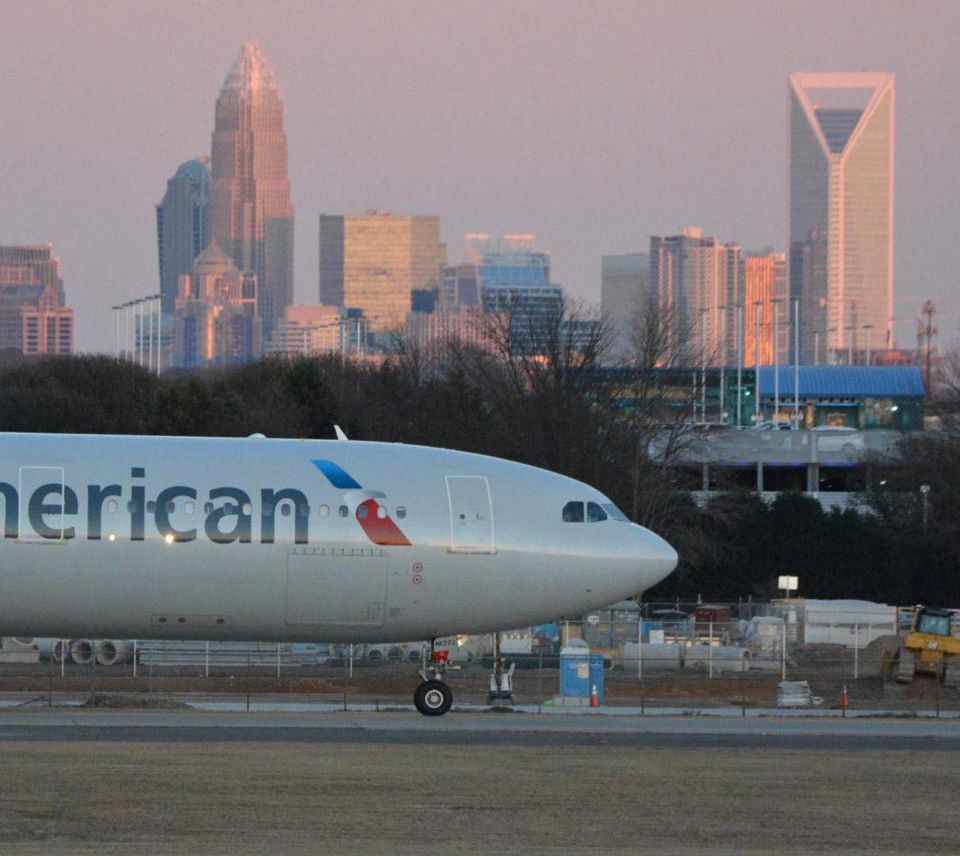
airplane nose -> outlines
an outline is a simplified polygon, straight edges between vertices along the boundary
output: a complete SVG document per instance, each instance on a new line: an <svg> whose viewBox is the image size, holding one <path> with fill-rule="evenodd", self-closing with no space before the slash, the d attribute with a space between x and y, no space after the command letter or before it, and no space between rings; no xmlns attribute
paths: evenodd
<svg viewBox="0 0 960 856"><path fill-rule="evenodd" d="M641 563L642 573L647 587L654 585L666 577L676 568L678 561L678 555L675 549L665 540L651 531L644 528L641 546Z"/></svg>

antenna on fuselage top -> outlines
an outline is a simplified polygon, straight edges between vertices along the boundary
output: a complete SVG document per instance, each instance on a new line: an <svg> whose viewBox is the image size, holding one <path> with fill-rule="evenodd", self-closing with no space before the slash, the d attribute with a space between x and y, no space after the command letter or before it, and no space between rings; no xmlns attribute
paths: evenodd
<svg viewBox="0 0 960 856"><path fill-rule="evenodd" d="M334 428L337 440L344 441L348 440L346 433L341 429L339 425L334 425Z"/></svg>

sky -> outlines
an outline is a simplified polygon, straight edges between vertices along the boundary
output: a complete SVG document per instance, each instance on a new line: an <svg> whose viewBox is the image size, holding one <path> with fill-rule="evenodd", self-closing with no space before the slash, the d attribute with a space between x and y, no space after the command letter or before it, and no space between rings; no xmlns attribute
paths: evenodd
<svg viewBox="0 0 960 856"><path fill-rule="evenodd" d="M390 2L151 2L0 0L0 244L53 244L76 319L78 350L111 352L116 344L112 304L159 291L155 207L180 162L209 152L216 96L244 40L257 41L283 92L289 147L289 173L296 212L295 300L318 303L317 216L380 209L399 214L438 214L451 263L461 259L464 232L533 232L552 257L553 277L575 299L598 304L601 255L648 251L650 234L675 234L686 224L748 249L785 249L787 238L787 86L793 71L880 70L896 73L895 313L911 319L928 296L937 302L942 343L960 340L960 2L788 2L740 0L641 2L514 0ZM913 347L915 321L897 323L898 345Z"/></svg>

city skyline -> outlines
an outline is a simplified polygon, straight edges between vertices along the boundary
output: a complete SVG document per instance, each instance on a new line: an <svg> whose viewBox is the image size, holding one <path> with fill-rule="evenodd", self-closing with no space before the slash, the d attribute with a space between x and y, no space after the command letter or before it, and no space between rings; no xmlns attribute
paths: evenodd
<svg viewBox="0 0 960 856"><path fill-rule="evenodd" d="M242 41L258 40L284 88L293 200L300 209L295 302L316 299L316 218L321 211L381 209L439 215L443 240L454 249L466 232L536 232L567 295L598 304L602 255L645 251L652 234L672 234L689 222L748 251L762 247L787 250L788 127L782 92L791 72L887 68L898 76L896 316L913 316L928 295L938 302L943 342L957 338L956 280L960 251L951 237L960 214L957 167L948 155L960 121L953 96L960 78L951 50L960 29L960 12L948 3L931 3L923 17L895 4L729 4L686 21L673 4L611 5L600 15L533 2L524 5L381 7L373 27L359 31L351 9L287 7L280 17L243 3L192 5L60 3L0 9L0 31L8 72L0 83L0 104L19 119L0 130L8 205L0 214L0 235L5 244L56 244L77 314L78 349L110 351L113 341L112 304L158 290L154 207L177 164L203 153L209 144L211 97ZM639 54L631 48L669 25L675 31L663 46ZM151 30L151 40L117 40L120 30ZM912 345L913 324L900 324L899 344ZM520 37L533 27L544 36L540 45ZM470 40L453 39L470 21ZM99 57L95 67L80 59L89 53ZM720 26L730 38L714 38Z"/></svg>

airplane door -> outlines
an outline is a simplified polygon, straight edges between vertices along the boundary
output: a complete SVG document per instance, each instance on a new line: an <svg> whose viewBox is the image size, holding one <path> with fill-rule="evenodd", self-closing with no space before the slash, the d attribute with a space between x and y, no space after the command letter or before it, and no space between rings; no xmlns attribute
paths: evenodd
<svg viewBox="0 0 960 856"><path fill-rule="evenodd" d="M384 626L386 586L386 557L381 550L313 552L308 547L288 553L285 616L286 624L353 626Z"/></svg>
<svg viewBox="0 0 960 856"><path fill-rule="evenodd" d="M64 471L63 467L43 466L21 466L19 470L19 541L48 543L64 540ZM34 509L41 512L35 521L43 530L42 535L30 520L30 502L35 492L41 487L45 488L44 495L37 498L42 504L40 509Z"/></svg>
<svg viewBox="0 0 960 856"><path fill-rule="evenodd" d="M487 479L481 476L447 476L446 481L450 511L451 525L451 552L472 553L495 553L493 516L489 485Z"/></svg>

